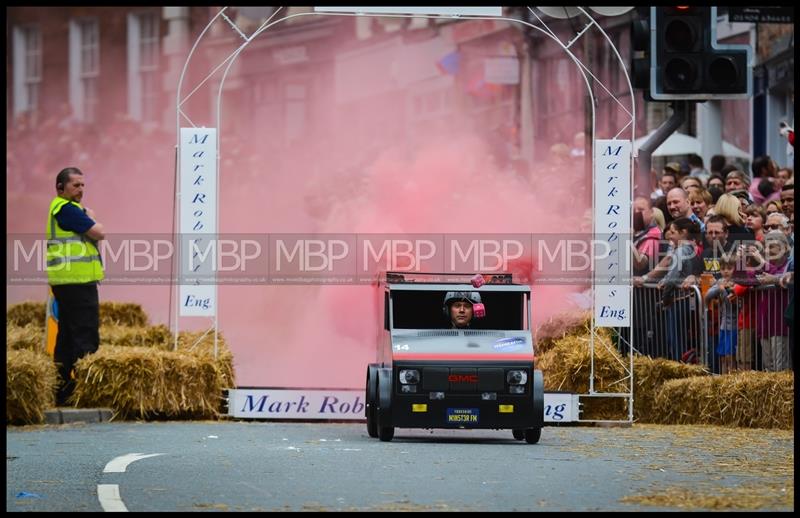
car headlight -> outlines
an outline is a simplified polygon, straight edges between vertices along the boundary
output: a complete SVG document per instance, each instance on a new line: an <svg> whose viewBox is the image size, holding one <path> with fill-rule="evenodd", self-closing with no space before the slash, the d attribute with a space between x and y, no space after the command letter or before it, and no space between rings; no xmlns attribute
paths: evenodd
<svg viewBox="0 0 800 518"><path fill-rule="evenodd" d="M419 383L420 379L420 374L418 370L412 369L408 369L404 370L399 370L399 380L401 384L415 384Z"/></svg>
<svg viewBox="0 0 800 518"><path fill-rule="evenodd" d="M511 370L507 372L507 382L511 385L522 385L526 384L528 376L526 370Z"/></svg>

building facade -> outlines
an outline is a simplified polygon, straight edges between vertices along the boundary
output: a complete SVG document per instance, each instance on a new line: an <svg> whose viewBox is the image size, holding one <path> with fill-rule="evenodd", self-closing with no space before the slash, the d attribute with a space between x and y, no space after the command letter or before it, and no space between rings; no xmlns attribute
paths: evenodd
<svg viewBox="0 0 800 518"><path fill-rule="evenodd" d="M485 133L503 166L521 158L530 164L547 156L555 143L577 148L577 140L591 141L591 108L585 82L573 60L543 32L503 21L323 16L314 14L311 7L292 7L279 15L298 15L271 28L248 45L226 77L223 94L225 110L220 121L213 120L220 74L207 78L210 88L186 102L187 112L201 113L202 125L219 125L225 133L268 123L261 149L301 148L312 142L322 142L346 120L352 136L369 156L380 139L415 143L467 120ZM7 10L7 127L38 125L46 116L100 128L119 118L174 131L176 87L187 52L217 9L209 7L12 7ZM722 101L718 107L723 139L755 155L766 153L787 164L786 145L775 129L780 120L793 119L793 34L785 26L737 24L741 28L721 30L720 43L749 43L757 48L754 98L749 101ZM596 75L599 82L589 80L595 95L596 137L612 138L628 123L619 103L630 106L630 93L615 57L598 31L589 31L570 48ZM243 42L243 34L252 31L273 14L272 8L230 8L230 17L217 22L186 76L186 84L197 84ZM658 126L668 115L662 103L646 103L635 90L637 138ZM598 18L624 60L630 55L629 14ZM576 36L575 20L546 19L554 33L564 44ZM684 131L697 135L704 117L692 112ZM535 24L536 20L524 10L509 13Z"/></svg>

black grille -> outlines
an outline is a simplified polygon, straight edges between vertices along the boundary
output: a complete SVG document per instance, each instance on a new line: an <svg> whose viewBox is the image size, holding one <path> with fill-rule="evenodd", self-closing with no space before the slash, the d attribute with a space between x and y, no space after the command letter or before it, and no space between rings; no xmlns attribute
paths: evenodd
<svg viewBox="0 0 800 518"><path fill-rule="evenodd" d="M504 370L500 368L478 368L478 383L477 388L479 392L496 391L503 391L504 387Z"/></svg>
<svg viewBox="0 0 800 518"><path fill-rule="evenodd" d="M446 391L449 387L448 377L449 369L442 367L424 367L422 370L422 391Z"/></svg>

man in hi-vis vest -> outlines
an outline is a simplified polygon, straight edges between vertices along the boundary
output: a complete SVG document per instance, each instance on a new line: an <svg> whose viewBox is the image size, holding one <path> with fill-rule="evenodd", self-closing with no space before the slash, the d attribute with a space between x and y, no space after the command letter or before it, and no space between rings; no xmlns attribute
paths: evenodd
<svg viewBox="0 0 800 518"><path fill-rule="evenodd" d="M54 355L55 362L59 364L60 379L56 402L59 407L65 405L74 388L72 371L76 361L87 354L95 352L99 346L99 304L97 284L104 276L103 267L96 242L105 238L103 226L97 222L93 211L80 205L84 190L84 176L78 168L68 167L59 172L56 179L57 195L50 204L46 231L47 243L47 268L48 280L59 308L59 322Z"/></svg>

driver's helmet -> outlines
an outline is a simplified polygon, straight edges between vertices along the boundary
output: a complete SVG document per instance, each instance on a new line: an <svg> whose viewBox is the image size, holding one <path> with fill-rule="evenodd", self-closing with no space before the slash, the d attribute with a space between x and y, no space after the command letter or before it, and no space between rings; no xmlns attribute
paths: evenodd
<svg viewBox="0 0 800 518"><path fill-rule="evenodd" d="M451 291L446 293L443 304L444 304L445 308L452 302L458 300L465 300L471 303L471 304L482 303L480 294L478 292L458 291Z"/></svg>

